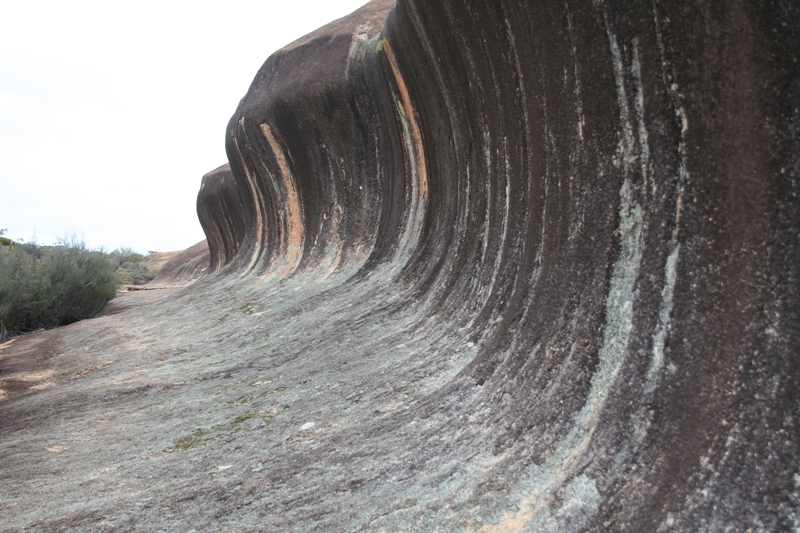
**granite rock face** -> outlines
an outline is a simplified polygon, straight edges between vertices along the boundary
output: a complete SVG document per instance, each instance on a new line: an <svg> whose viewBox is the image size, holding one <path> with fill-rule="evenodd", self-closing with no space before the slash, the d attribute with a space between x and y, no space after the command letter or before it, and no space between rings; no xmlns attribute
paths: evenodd
<svg viewBox="0 0 800 533"><path fill-rule="evenodd" d="M203 240L177 254L164 264L157 277L152 280L149 285L175 284L181 285L193 282L209 273L210 257L209 246L207 240Z"/></svg>
<svg viewBox="0 0 800 533"><path fill-rule="evenodd" d="M457 523L457 506L494 509L484 531L654 531L791 530L800 524L799 318L800 222L798 144L800 137L800 12L795 2L553 2L437 0L378 0L276 53L263 65L228 126L227 148L234 185L218 210L202 203L201 217L234 220L209 232L213 260L227 274L279 284L289 279L325 284L334 300L372 285L374 301L360 303L367 321L384 321L387 347L393 333L413 331L425 367L451 367L452 376L419 395L414 414L447 413L426 438L406 443L420 477L426 475L426 457L466 464L482 450L492 458L472 467L470 486L443 490L436 482L416 496L416 508L446 507L444 523ZM422 513L407 512L399 523L409 530L434 523ZM398 432L412 415L396 413L384 426ZM493 503L507 497L514 503L502 512Z"/></svg>
<svg viewBox="0 0 800 533"><path fill-rule="evenodd" d="M244 235L246 224L245 220L246 212L242 210L242 199L240 199L240 191L236 188L230 165L226 163L205 175L202 180L197 200L197 209L198 217L205 234L210 257L210 270L214 271L221 265L231 260L238 250Z"/></svg>
<svg viewBox="0 0 800 533"><path fill-rule="evenodd" d="M214 271L186 287L124 293L107 316L0 344L0 532L49 531L401 532L598 532L797 531L800 526L800 199L800 9L795 1L655 2L472 0L378 0L282 49L266 61L227 127L229 165L206 175L197 203Z"/></svg>

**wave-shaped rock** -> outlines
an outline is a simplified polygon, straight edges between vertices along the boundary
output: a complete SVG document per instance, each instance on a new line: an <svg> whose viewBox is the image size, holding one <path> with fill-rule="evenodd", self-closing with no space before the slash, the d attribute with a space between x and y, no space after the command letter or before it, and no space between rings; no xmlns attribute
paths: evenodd
<svg viewBox="0 0 800 533"><path fill-rule="evenodd" d="M210 258L210 271L215 270L232 259L240 247L245 232L247 211L243 209L243 204L240 191L236 186L230 166L227 163L206 174L203 178L197 200L197 209L198 217L207 239Z"/></svg>
<svg viewBox="0 0 800 533"><path fill-rule="evenodd" d="M215 270L188 285L121 294L112 313L59 329L14 339L0 346L0 531L505 531L796 531L800 522L800 429L798 425L800 291L800 150L800 9L791 1L725 3L489 0L378 0L284 48L266 61L227 127L229 165L205 176L197 210L208 239L176 261L175 277L205 263Z"/></svg>
<svg viewBox="0 0 800 533"><path fill-rule="evenodd" d="M496 512L494 530L707 530L797 527L800 434L797 417L800 212L798 201L799 10L792 2L650 3L421 0L376 1L278 52L266 61L228 125L227 146L234 188L198 204L201 217L218 221L208 233L214 263L227 273L269 279L340 280L339 294L368 283L382 288L374 307L388 331L413 328L424 342L427 365L451 364L459 370L446 383L427 392L418 410L449 412L433 452L459 462L487 446L497 458L471 481L472 500L460 502L468 530L473 510L511 493L514 507ZM432 488L417 500L457 505L456 492ZM430 524L422 513L401 524ZM415 319L390 320L398 308ZM458 439L465 430L473 435L469 445Z"/></svg>

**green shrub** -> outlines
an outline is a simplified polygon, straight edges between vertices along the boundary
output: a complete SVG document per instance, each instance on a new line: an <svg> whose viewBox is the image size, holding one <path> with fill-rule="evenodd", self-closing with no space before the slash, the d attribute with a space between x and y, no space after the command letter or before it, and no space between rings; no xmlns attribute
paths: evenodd
<svg viewBox="0 0 800 533"><path fill-rule="evenodd" d="M96 315L110 299L114 297L117 283L116 264L105 252L89 250L83 243L74 239L62 240L56 246L39 246L35 244L14 243L10 246L0 246L0 340L13 335L47 328L61 326Z"/></svg>
<svg viewBox="0 0 800 533"><path fill-rule="evenodd" d="M130 248L117 248L108 255L117 262L117 271L120 284L137 285L143 285L155 278L158 272L150 271L139 263L144 259L143 255L135 252Z"/></svg>
<svg viewBox="0 0 800 533"><path fill-rule="evenodd" d="M127 262L133 263L137 263L141 262L144 257L143 255L136 252L132 249L127 247L121 247L123 248L118 248L109 253L110 256L118 260L120 264Z"/></svg>
<svg viewBox="0 0 800 533"><path fill-rule="evenodd" d="M156 277L158 272L148 270L142 264L126 261L119 265L117 272L120 284L137 285L142 285L147 283Z"/></svg>
<svg viewBox="0 0 800 533"><path fill-rule="evenodd" d="M7 231L7 229L0 229L0 245L3 246L10 246L15 243L10 239L4 236Z"/></svg>

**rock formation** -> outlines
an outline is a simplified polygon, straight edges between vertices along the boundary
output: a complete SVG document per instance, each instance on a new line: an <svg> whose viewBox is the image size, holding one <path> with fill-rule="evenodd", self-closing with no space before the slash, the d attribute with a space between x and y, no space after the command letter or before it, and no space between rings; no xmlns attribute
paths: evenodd
<svg viewBox="0 0 800 533"><path fill-rule="evenodd" d="M207 240L203 240L188 248L187 249L177 253L166 262L160 270L158 276L153 279L148 285L154 286L157 285L184 284L192 282L204 276L210 272L210 258L209 247Z"/></svg>
<svg viewBox="0 0 800 533"><path fill-rule="evenodd" d="M447 382L421 395L417 413L447 412L434 450L419 454L423 474L426 454L459 460L488 449L494 458L471 486L470 508L488 505L501 494L515 501L510 511L495 510L499 521L526 530L734 530L797 528L799 439L798 412L798 288L800 212L798 198L799 9L792 2L709 4L700 2L650 3L421 0L376 1L274 54L262 67L228 125L227 148L236 190L218 194L219 218L240 217L216 234L217 261L229 270L265 278L302 277L308 283L344 272L345 285L374 284L383 288L372 310L391 327L413 328L424 346L420 358L459 369ZM417 319L393 327L396 309ZM454 489L438 496L452 506L460 499ZM412 512L407 524L431 524ZM418 506L431 505L432 493L418 498ZM475 435L468 446L458 439L466 432Z"/></svg>
<svg viewBox="0 0 800 533"><path fill-rule="evenodd" d="M221 265L231 260L238 250L244 235L246 226L245 211L241 210L243 201L239 196L241 191L236 188L230 165L227 163L204 175L197 201L197 211L199 220L207 237L208 246L210 257L210 270L214 271Z"/></svg>
<svg viewBox="0 0 800 533"><path fill-rule="evenodd" d="M197 210L207 235L213 273L186 288L125 295L149 303L47 336L52 355L37 358L35 392L18 378L0 415L0 505L0 530L291 531L596 532L797 531L800 526L800 315L800 62L800 9L794 1L648 2L487 0L376 0L270 56L227 126L229 164L204 177ZM2 367L22 368L12 349L35 351L33 335L0 354Z"/></svg>

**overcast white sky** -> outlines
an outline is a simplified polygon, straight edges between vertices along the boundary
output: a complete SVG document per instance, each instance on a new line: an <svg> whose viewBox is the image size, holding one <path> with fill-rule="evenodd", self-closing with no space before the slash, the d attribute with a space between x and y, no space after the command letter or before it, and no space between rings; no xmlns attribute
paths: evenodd
<svg viewBox="0 0 800 533"><path fill-rule="evenodd" d="M225 162L224 139L226 125L260 66L273 51L364 4L368 0L313 0L139 1L135 2L0 0L0 228L7 228L9 237L49 244L66 235L81 235L89 246L110 249L125 245L141 252L181 250L205 238L196 216L195 203L202 175Z"/></svg>

